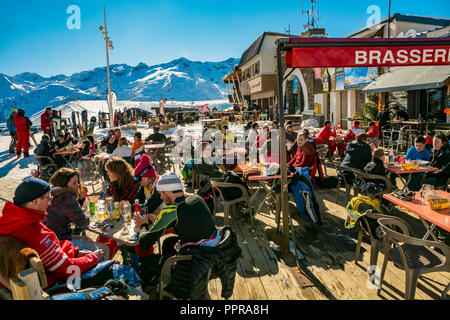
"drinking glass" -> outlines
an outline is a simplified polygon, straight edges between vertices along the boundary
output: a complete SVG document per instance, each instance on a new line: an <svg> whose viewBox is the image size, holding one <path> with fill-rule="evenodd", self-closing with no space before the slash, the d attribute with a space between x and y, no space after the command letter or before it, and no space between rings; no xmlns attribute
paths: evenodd
<svg viewBox="0 0 450 320"><path fill-rule="evenodd" d="M132 217L131 216L131 205L128 201L124 201L120 203L120 207L121 213L124 218L125 223L128 228L130 226Z"/></svg>

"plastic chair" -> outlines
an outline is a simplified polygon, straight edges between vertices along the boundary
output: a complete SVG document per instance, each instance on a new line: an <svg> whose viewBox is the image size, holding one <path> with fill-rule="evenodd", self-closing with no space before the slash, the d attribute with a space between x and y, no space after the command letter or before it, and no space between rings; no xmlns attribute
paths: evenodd
<svg viewBox="0 0 450 320"><path fill-rule="evenodd" d="M376 294L380 293L382 284L384 277L387 264L389 260L393 262L396 267L405 271L405 299L410 300L414 299L418 277L423 274L434 272L450 272L450 247L443 243L436 241L432 241L415 238L411 236L411 231L407 223L401 219L385 218L380 218L378 221L384 241L385 252L386 252L381 273L380 286ZM387 225L399 227L402 233L393 230ZM443 254L439 253L434 249L440 249Z"/></svg>
<svg viewBox="0 0 450 320"><path fill-rule="evenodd" d="M211 180L211 184L212 188L218 191L221 198L221 200L219 200L215 192L213 192L214 207L213 214L214 218L216 213L217 202L219 202L223 205L224 209L225 225L228 225L229 215L236 210L236 204L240 202L244 202L248 203L250 199L250 195L244 186L240 184L222 182ZM243 194L239 198L231 200L225 200L223 193L223 188L239 188ZM253 207L249 206L249 213L252 225L253 223L253 215L252 208Z"/></svg>
<svg viewBox="0 0 450 320"><path fill-rule="evenodd" d="M369 219L373 220L373 222L377 223L377 220L381 218L390 218L395 219L398 217L389 216L372 211L359 218L358 221L360 228L358 235L358 239L355 254L355 262L356 264L359 260L361 246L364 235L368 237L370 241L370 266L374 266L377 265L378 255L383 243L383 239L377 236L373 231L370 224Z"/></svg>
<svg viewBox="0 0 450 320"><path fill-rule="evenodd" d="M49 180L52 174L58 170L58 167L53 158L49 156L42 156L34 155L34 157L36 161L38 166L37 171L40 179L47 181Z"/></svg>
<svg viewBox="0 0 450 320"><path fill-rule="evenodd" d="M388 149L389 149L390 145L391 129L392 129L390 125L388 124L386 125L384 125L381 129L381 141L383 148Z"/></svg>
<svg viewBox="0 0 450 320"><path fill-rule="evenodd" d="M42 156L34 155L35 158L38 165L40 169L44 170L50 167L58 168L57 167L57 165L52 157L48 156Z"/></svg>
<svg viewBox="0 0 450 320"><path fill-rule="evenodd" d="M167 259L164 264L162 268L160 276L159 289L159 299L161 300L165 297L167 297L173 300L177 299L174 295L169 292L165 290L164 290L170 282L172 277L171 276L172 267L177 263L183 261L191 261L192 259L192 255L183 255L179 256L173 256Z"/></svg>
<svg viewBox="0 0 450 320"><path fill-rule="evenodd" d="M327 157L328 151L328 145L324 144L317 146L316 153L320 160L321 164L323 164L324 172L325 172L325 176L329 176L327 175L327 171L325 161Z"/></svg>
<svg viewBox="0 0 450 320"><path fill-rule="evenodd" d="M192 255L176 255L178 256L173 256L167 259L163 265L160 276L159 289L159 298L161 301L164 297L168 297L173 300L178 299L173 294L165 290L164 289L170 284L172 277L172 269L175 264L179 262L186 261L192 261L193 257ZM231 230L226 228L224 232L221 236L221 240L218 245L219 249L226 241L228 241L231 235ZM206 286L209 281L211 277L212 269L211 267L208 271L206 279Z"/></svg>
<svg viewBox="0 0 450 320"><path fill-rule="evenodd" d="M348 167L338 165L340 164L335 164L335 167L338 174L341 173L342 178L344 182L344 184L346 191L345 205L347 204L350 199L350 194L352 186L354 189L354 196L357 196L359 193L359 188L354 184L350 184L347 180L343 172L350 172L353 174L356 172L361 171L359 170ZM341 185L341 181L338 177L337 193L336 194L336 203L340 202L339 201L339 196Z"/></svg>
<svg viewBox="0 0 450 320"><path fill-rule="evenodd" d="M382 197L383 194L390 193L394 190L393 186L390 180L385 176L376 175L354 170L355 178L354 184L361 186L359 189L362 194L378 198ZM386 189L382 191L375 193L369 193L368 188L363 186L367 186L367 182L371 182L371 180L382 180L384 181L386 185Z"/></svg>

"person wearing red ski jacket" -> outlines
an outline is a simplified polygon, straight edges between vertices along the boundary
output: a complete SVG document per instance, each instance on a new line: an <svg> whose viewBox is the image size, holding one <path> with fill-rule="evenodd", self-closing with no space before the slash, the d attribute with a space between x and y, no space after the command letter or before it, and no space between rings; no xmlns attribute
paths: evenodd
<svg viewBox="0 0 450 320"><path fill-rule="evenodd" d="M331 129L331 121L328 120L324 122L324 125L319 134L317 137L316 141L317 145L321 145L322 144L327 143L329 147L329 152L334 153L336 149L336 145L333 141L329 141L331 136L336 137L336 131Z"/></svg>
<svg viewBox="0 0 450 320"><path fill-rule="evenodd" d="M298 134L296 143L298 147L296 152L294 156L287 164L296 168L299 167L308 167L312 168L314 166L316 159L316 153L313 146L309 143L308 139L308 135L304 131Z"/></svg>
<svg viewBox="0 0 450 320"><path fill-rule="evenodd" d="M43 265L46 275L48 284L47 288L52 286L59 281L64 281L74 274L74 266L79 268L80 274L96 266L100 259L103 259L101 249L91 253L81 250L77 247L73 246L69 240L59 241L55 233L46 227L41 221L47 216L46 211L51 201L50 192L51 188L49 184L42 180L34 178L27 178L17 187L14 197L14 203L6 202L0 217L0 234L7 235L19 241L24 245L33 249L38 253Z"/></svg>
<svg viewBox="0 0 450 320"><path fill-rule="evenodd" d="M30 129L32 124L30 120L25 116L25 112L23 109L19 109L17 115L13 121L17 131L17 135L18 139L16 150L17 157L20 158L22 150L23 148L24 157L29 157L29 145Z"/></svg>
<svg viewBox="0 0 450 320"><path fill-rule="evenodd" d="M41 116L41 128L44 132L44 134L48 134L52 139L52 134L51 125L52 127L51 120L51 108L49 107L47 107L44 112Z"/></svg>

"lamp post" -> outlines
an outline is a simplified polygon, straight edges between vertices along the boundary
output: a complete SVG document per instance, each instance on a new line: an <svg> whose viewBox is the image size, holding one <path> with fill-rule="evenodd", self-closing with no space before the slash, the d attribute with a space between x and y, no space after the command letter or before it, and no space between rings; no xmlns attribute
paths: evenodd
<svg viewBox="0 0 450 320"><path fill-rule="evenodd" d="M108 36L106 20L106 16L105 5L104 7L104 26L100 26L99 28L102 33L105 37L106 56L107 66L107 73L108 89L108 93L107 100L110 117L110 125L112 129L114 126L114 114L112 108L111 86L110 72L109 63L109 50L113 50L113 47L112 42Z"/></svg>
<svg viewBox="0 0 450 320"><path fill-rule="evenodd" d="M387 29L388 27L387 34L387 38L390 38L390 26L391 16L390 18L391 14L391 0L389 0L388 9L388 18Z"/></svg>

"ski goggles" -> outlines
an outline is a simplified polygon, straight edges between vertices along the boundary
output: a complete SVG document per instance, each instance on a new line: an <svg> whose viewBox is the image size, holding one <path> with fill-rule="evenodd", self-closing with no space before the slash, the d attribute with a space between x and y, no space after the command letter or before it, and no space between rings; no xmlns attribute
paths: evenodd
<svg viewBox="0 0 450 320"><path fill-rule="evenodd" d="M140 173L134 176L134 180L139 182L142 181L143 176L151 170L153 169L153 166L151 165L149 165L143 169Z"/></svg>

